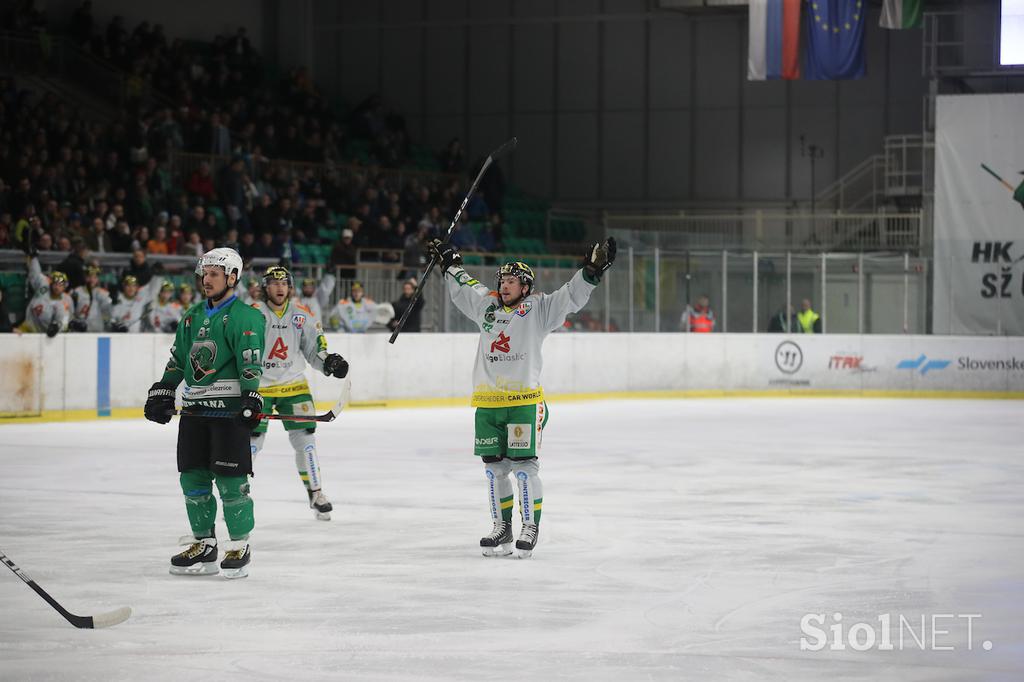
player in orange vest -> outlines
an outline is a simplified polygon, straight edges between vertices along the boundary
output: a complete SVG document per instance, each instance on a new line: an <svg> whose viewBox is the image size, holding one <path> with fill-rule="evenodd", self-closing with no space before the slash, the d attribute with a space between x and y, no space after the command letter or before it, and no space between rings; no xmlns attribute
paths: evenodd
<svg viewBox="0 0 1024 682"><path fill-rule="evenodd" d="M709 299L707 295L700 295L695 306L687 306L682 315L680 322L681 329L686 332L701 333L710 333L714 331L715 323L715 317L709 306Z"/></svg>

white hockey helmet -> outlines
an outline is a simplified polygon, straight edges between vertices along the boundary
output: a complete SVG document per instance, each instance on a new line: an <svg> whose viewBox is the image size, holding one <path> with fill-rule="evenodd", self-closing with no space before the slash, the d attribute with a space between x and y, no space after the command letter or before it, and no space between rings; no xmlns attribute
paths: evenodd
<svg viewBox="0 0 1024 682"><path fill-rule="evenodd" d="M221 247L212 249L203 255L199 260L196 267L196 275L202 277L205 266L219 266L224 268L226 276L234 272L236 275L236 286L240 280L243 267L243 262L241 256L233 249L225 247Z"/></svg>

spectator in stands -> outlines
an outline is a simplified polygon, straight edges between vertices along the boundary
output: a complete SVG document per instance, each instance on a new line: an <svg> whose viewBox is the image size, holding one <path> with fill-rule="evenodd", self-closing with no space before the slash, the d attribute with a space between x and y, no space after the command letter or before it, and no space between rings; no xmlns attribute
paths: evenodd
<svg viewBox="0 0 1024 682"><path fill-rule="evenodd" d="M134 277L135 283L139 286L145 287L149 282L153 276L153 268L147 260L146 252L141 249L137 249L132 252L131 261L128 267L125 271L125 276L130 275Z"/></svg>
<svg viewBox="0 0 1024 682"><path fill-rule="evenodd" d="M274 233L262 233L259 237L259 241L253 246L252 253L252 257L259 258L270 258L279 259L281 256L281 250L280 245L275 238Z"/></svg>
<svg viewBox="0 0 1024 682"><path fill-rule="evenodd" d="M801 310L797 317L801 333L814 333L818 334L822 333L822 323L821 316L813 310L811 300L806 298L801 301Z"/></svg>
<svg viewBox="0 0 1024 682"><path fill-rule="evenodd" d="M185 255L198 258L204 254L202 240L200 235L197 231L193 231L188 234L186 239L179 248L178 255Z"/></svg>
<svg viewBox="0 0 1024 682"><path fill-rule="evenodd" d="M209 163L205 161L201 161L198 167L193 173L190 178L187 185L187 189L190 194L194 196L202 199L206 202L211 202L216 200L216 194L214 182L210 169Z"/></svg>
<svg viewBox="0 0 1024 682"><path fill-rule="evenodd" d="M793 308L792 304L783 304L776 312L769 321L767 331L770 333L800 333L800 324Z"/></svg>
<svg viewBox="0 0 1024 682"><path fill-rule="evenodd" d="M146 252L150 254L167 255L172 253L167 238L167 232L165 227L161 226L155 228L153 237L147 241L146 248Z"/></svg>
<svg viewBox="0 0 1024 682"><path fill-rule="evenodd" d="M127 221L121 220L116 222L113 230L108 231L115 252L124 253L132 252L133 237L131 228Z"/></svg>
<svg viewBox="0 0 1024 682"><path fill-rule="evenodd" d="M84 240L80 236L75 236L70 242L70 247L68 256L57 266L57 270L63 272L67 275L69 284L69 290L82 286L85 282L84 266L90 255L89 250Z"/></svg>
<svg viewBox="0 0 1024 682"><path fill-rule="evenodd" d="M246 232L242 234L239 245L239 253L242 258L247 261L251 259L254 255L256 246L254 233L250 232ZM203 251L198 254L202 255ZM271 233L263 233L267 235Z"/></svg>
<svg viewBox="0 0 1024 682"><path fill-rule="evenodd" d="M427 229L421 225L415 233L411 233L406 236L404 244L403 259L403 264L404 268L400 275L402 279L410 279L416 276L425 262L424 250L427 242Z"/></svg>
<svg viewBox="0 0 1024 682"><path fill-rule="evenodd" d="M231 151L231 147L230 132L224 123L221 112L215 112L211 115L209 124L210 130L210 140L209 153L218 156L228 156ZM209 171L208 165L206 170Z"/></svg>
<svg viewBox="0 0 1024 682"><path fill-rule="evenodd" d="M406 309L410 306L417 283L415 279L408 279L403 284L402 295L391 304L394 310L394 317L388 323L388 327L392 332L396 329L399 321L404 314ZM424 304L422 297L416 300L414 307L403 327L403 332L421 332L421 315Z"/></svg>
<svg viewBox="0 0 1024 682"><path fill-rule="evenodd" d="M426 228L427 240L440 237L446 226L442 224L442 219L438 205L431 205L418 224L418 228Z"/></svg>
<svg viewBox="0 0 1024 682"><path fill-rule="evenodd" d="M355 271L354 267L346 268L342 266L354 266L357 262L357 249L353 242L354 235L352 229L346 228L342 230L339 241L335 243L330 255L329 263L331 267L342 267L339 273L340 279L354 279L355 275Z"/></svg>
<svg viewBox="0 0 1024 682"><path fill-rule="evenodd" d="M699 296L695 305L689 306L684 310L680 320L680 327L682 331L696 333L710 333L714 331L716 320L713 312L709 306L709 297L703 294Z"/></svg>
<svg viewBox="0 0 1024 682"><path fill-rule="evenodd" d="M465 157L460 138L453 138L439 156L440 165L442 172L455 174L462 173L465 168Z"/></svg>

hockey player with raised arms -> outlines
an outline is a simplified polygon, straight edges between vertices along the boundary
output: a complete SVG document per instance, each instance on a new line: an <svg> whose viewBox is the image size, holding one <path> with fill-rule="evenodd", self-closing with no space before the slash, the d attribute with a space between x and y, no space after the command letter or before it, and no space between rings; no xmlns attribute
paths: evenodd
<svg viewBox="0 0 1024 682"><path fill-rule="evenodd" d="M178 325L170 359L161 380L152 385L145 406L145 418L163 425L169 421L174 408L175 388L184 380L177 447L177 467L192 535L181 538L186 549L171 558L170 573L178 575L207 575L217 573L218 546L215 531L217 504L213 492L214 483L219 493L230 542L225 543L225 559L219 564L225 578L239 578L248 575L251 552L248 538L254 526L253 503L249 493L252 464L249 435L259 422L263 402L258 390L262 373L265 330L264 317L238 299L235 292L242 266L240 255L230 248L215 248L200 257L197 270L207 299L190 307ZM236 413L237 417L232 419L187 414L194 408Z"/></svg>
<svg viewBox="0 0 1024 682"><path fill-rule="evenodd" d="M52 338L62 331L66 331L72 315L73 303L71 296L66 291L69 283L67 275L59 271L54 271L48 276L43 274L37 255L31 255L28 260L29 270L29 286L35 293L27 307L25 319L17 330L22 332L39 333L45 332L47 336Z"/></svg>
<svg viewBox="0 0 1024 682"><path fill-rule="evenodd" d="M513 497L518 497L522 524L515 546L520 558L529 558L537 542L543 495L537 456L548 414L540 379L542 366L541 347L546 336L562 326L567 315L582 309L616 255L616 241L611 237L603 243L594 243L587 253L582 267L566 284L550 295L534 292L534 271L524 262L507 262L496 272L497 291L491 291L464 270L456 246L434 239L427 247L443 271L451 299L459 310L478 325L480 334L473 375L474 387L472 403L475 408L475 453L484 463L488 487L488 502L493 525L492 533L479 541L484 556L505 556L512 553L512 521ZM517 489L510 483L509 474L514 475Z"/></svg>
<svg viewBox="0 0 1024 682"><path fill-rule="evenodd" d="M293 282L290 272L283 266L270 266L262 278L263 300L251 305L264 317L266 328L263 373L259 390L264 399L266 414L275 409L281 415L314 416L314 405L310 388L304 374L306 363L326 375L344 379L348 372L348 362L339 354L329 354L321 323L312 310L292 298ZM296 467L307 492L310 506L319 520L330 520L331 504L323 492L314 434L316 422L283 421L294 451ZM263 420L252 434L250 441L253 459L263 449L270 420Z"/></svg>

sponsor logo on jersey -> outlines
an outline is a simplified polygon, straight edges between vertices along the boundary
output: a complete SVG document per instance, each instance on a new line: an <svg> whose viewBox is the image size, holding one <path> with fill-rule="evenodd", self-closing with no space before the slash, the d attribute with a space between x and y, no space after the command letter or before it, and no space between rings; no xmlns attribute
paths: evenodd
<svg viewBox="0 0 1024 682"><path fill-rule="evenodd" d="M203 341L196 341L192 346L189 353L189 357L193 372L193 378L195 382L200 382L215 371L214 366L217 354L217 345L212 341L207 340Z"/></svg>
<svg viewBox="0 0 1024 682"><path fill-rule="evenodd" d="M287 360L288 356L288 348L284 343L282 338L278 337L275 341L271 350L267 357L268 360L273 359Z"/></svg>
<svg viewBox="0 0 1024 682"><path fill-rule="evenodd" d="M306 319L306 315L296 313L292 317L292 325L297 329L301 330L305 323Z"/></svg>
<svg viewBox="0 0 1024 682"><path fill-rule="evenodd" d="M475 438L475 446L494 446L498 444L498 436L491 436L493 437L481 438ZM488 473L489 477L491 475L489 471Z"/></svg>
<svg viewBox="0 0 1024 682"><path fill-rule="evenodd" d="M525 317L532 309L534 303L527 301L520 304L515 312L516 316Z"/></svg>
<svg viewBox="0 0 1024 682"><path fill-rule="evenodd" d="M203 400L192 403L194 405L200 405L205 407L214 408L227 408L225 401L221 400Z"/></svg>
<svg viewBox="0 0 1024 682"><path fill-rule="evenodd" d="M510 352L510 337L503 332L500 332L498 338L491 343L490 352L493 353L496 351L506 354Z"/></svg>

